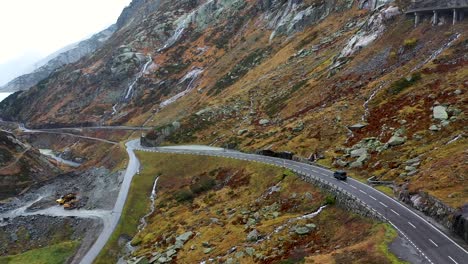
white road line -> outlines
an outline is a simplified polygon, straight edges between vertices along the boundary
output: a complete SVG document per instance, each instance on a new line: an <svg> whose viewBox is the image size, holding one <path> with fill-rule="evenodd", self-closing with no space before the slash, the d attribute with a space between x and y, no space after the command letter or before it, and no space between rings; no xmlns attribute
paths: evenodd
<svg viewBox="0 0 468 264"><path fill-rule="evenodd" d="M350 185L352 188L357 189L355 186L351 185Z"/></svg>
<svg viewBox="0 0 468 264"><path fill-rule="evenodd" d="M392 209L391 210L392 212L399 216L401 215Z"/></svg>
<svg viewBox="0 0 468 264"><path fill-rule="evenodd" d="M381 202L379 202L380 204L387 208L388 206L385 204Z"/></svg>
<svg viewBox="0 0 468 264"><path fill-rule="evenodd" d="M455 263L458 264L458 262L456 262L451 256L447 256Z"/></svg>
<svg viewBox="0 0 468 264"><path fill-rule="evenodd" d="M347 185L349 184L344 181L342 181L343 184Z"/></svg>
<svg viewBox="0 0 468 264"><path fill-rule="evenodd" d="M365 191L361 190L358 190L362 193L367 194Z"/></svg>
<svg viewBox="0 0 468 264"><path fill-rule="evenodd" d="M372 199L377 201L377 199L371 195L369 195L370 199L371 197Z"/></svg>
<svg viewBox="0 0 468 264"><path fill-rule="evenodd" d="M439 246L433 241L434 240L429 239L429 241L437 247Z"/></svg>
<svg viewBox="0 0 468 264"><path fill-rule="evenodd" d="M415 228L417 227L410 222L407 223L412 226L414 228Z"/></svg>

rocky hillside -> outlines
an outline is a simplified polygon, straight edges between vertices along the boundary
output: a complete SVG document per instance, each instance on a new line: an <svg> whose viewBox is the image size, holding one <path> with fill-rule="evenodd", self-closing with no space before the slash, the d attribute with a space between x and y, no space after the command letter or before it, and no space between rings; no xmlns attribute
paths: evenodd
<svg viewBox="0 0 468 264"><path fill-rule="evenodd" d="M455 210L464 207L468 198L466 172L466 121L468 45L468 28L466 19L452 26L450 14L441 14L436 27L427 15L416 28L412 17L403 14L410 1L330 0L211 0L207 1L187 0L135 0L124 12L117 23L119 28L103 46L87 58L62 68L27 91L16 93L0 104L1 118L21 121L37 127L77 124L124 124L154 126L158 128L149 135L159 143L161 134L168 144L189 143L213 144L249 151L266 148L291 151L302 157L324 157L319 162L328 166L343 167L363 179L373 176L377 179L395 181L404 200L415 206L424 206L419 198L429 194Z"/></svg>
<svg viewBox="0 0 468 264"><path fill-rule="evenodd" d="M38 62L42 65L32 72L27 74L22 75L14 79L0 88L0 92L13 92L26 90L35 85L42 80L46 78L57 69L67 64L73 63L85 56L90 54L103 45L106 40L110 37L117 27L114 25L92 36L91 38L69 46L47 57L44 62Z"/></svg>
<svg viewBox="0 0 468 264"><path fill-rule="evenodd" d="M16 195L33 184L52 178L60 173L60 170L47 159L40 154L38 150L31 147L31 146L20 141L12 134L2 130L0 133L0 200Z"/></svg>

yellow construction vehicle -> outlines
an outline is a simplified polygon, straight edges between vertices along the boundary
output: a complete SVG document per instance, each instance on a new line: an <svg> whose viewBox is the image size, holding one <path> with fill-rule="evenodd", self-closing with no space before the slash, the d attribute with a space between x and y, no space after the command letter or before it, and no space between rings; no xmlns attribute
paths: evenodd
<svg viewBox="0 0 468 264"><path fill-rule="evenodd" d="M56 200L57 204L58 204L64 207L64 209L69 210L74 209L76 208L79 201L78 202L77 195L74 193L69 193Z"/></svg>

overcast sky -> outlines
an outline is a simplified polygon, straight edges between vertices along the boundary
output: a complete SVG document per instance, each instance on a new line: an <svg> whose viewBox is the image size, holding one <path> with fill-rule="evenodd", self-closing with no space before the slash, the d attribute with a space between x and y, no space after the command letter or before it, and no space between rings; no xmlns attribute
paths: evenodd
<svg viewBox="0 0 468 264"><path fill-rule="evenodd" d="M0 70L8 68L4 66L17 67L21 64L31 63L56 51L63 47L86 38L104 29L115 22L123 9L132 0L0 0ZM0 77L7 72L0 72Z"/></svg>

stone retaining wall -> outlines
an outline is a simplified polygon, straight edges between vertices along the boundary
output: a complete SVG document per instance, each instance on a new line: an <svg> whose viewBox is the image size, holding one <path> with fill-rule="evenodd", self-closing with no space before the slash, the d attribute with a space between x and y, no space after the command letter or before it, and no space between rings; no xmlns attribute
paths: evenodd
<svg viewBox="0 0 468 264"><path fill-rule="evenodd" d="M338 186L334 184L324 180L319 177L316 177L310 174L303 174L298 171L292 170L297 174L299 178L306 182L310 183L318 187L324 191L331 194L335 196L337 205L347 210L365 217L368 217L380 221L386 221L385 217L369 206L352 194Z"/></svg>
<svg viewBox="0 0 468 264"><path fill-rule="evenodd" d="M438 199L422 191L411 195L404 185L401 189L397 189L398 199L428 216L436 221L459 236L465 241L468 242L468 204L457 210L447 205Z"/></svg>

